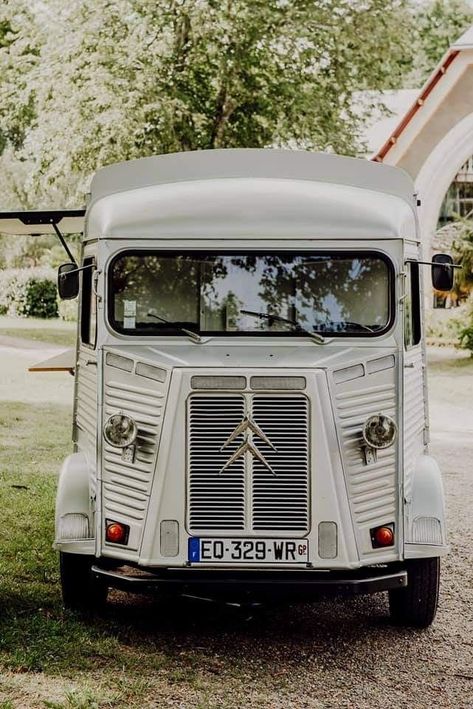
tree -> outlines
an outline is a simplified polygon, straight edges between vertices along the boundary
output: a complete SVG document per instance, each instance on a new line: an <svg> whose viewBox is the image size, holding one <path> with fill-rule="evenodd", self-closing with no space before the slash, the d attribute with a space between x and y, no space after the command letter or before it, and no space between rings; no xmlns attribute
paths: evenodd
<svg viewBox="0 0 473 709"><path fill-rule="evenodd" d="M405 84L414 87L420 87L428 77L448 49L473 23L473 8L471 3L466 0L425 0L420 4L413 4L414 24L415 29L413 40L412 68Z"/></svg>
<svg viewBox="0 0 473 709"><path fill-rule="evenodd" d="M438 229L436 235L436 248L442 251L451 251L456 264L462 266L461 270L456 271L454 288L450 297L457 301L466 303L466 312L462 312L460 321L456 315L450 320L454 328L458 327L458 331L453 334L459 336L460 346L471 351L473 357L473 301L472 297L473 289L473 241L472 212L464 216L453 215L455 220Z"/></svg>
<svg viewBox="0 0 473 709"><path fill-rule="evenodd" d="M452 225L455 234L452 246L453 255L457 264L462 266L457 275L456 282L456 288L460 295L471 294L473 290L473 234L472 215L471 213L464 217L457 217L457 221Z"/></svg>
<svg viewBox="0 0 473 709"><path fill-rule="evenodd" d="M28 6L23 4L23 0L19 0L13 4L3 4L0 10L0 84L2 91L2 103L0 107L1 128L0 133L0 156L9 145L16 150L23 145L27 132L31 125L35 114L34 105L34 96L30 82L33 68L38 60L38 46L39 42L38 33L34 19L28 10Z"/></svg>
<svg viewBox="0 0 473 709"><path fill-rule="evenodd" d="M5 125L28 125L27 135L22 135L21 148L9 141L16 154L28 167L26 201L31 204L81 204L90 174L103 164L170 151L224 147L260 147L284 145L354 154L369 106L355 111L352 102L353 91L399 87L406 57L410 57L410 17L405 0L145 0L44 0L33 17L35 28L17 29L13 43L0 50L4 70L0 84L0 104ZM28 115L18 122L18 106L28 107ZM18 3L7 0L11 16ZM21 100L18 104L16 89L19 79ZM12 59L21 57L20 67Z"/></svg>

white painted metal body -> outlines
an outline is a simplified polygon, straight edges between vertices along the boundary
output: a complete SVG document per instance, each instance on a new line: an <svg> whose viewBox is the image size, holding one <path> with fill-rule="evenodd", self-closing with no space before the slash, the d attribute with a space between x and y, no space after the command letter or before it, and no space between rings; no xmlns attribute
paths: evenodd
<svg viewBox="0 0 473 709"><path fill-rule="evenodd" d="M64 463L59 484L55 547L62 551L87 554L153 569L193 567L188 554L189 537L300 538L310 542L306 568L339 570L445 554L447 547L440 472L428 453L424 350L422 342L407 350L404 345L404 263L421 255L411 180L399 170L360 160L286 151L235 151L194 153L145 159L103 169L94 180L86 220L83 257L94 257L97 265L97 346L79 343L74 418L75 451ZM295 253L313 250L379 252L389 259L394 270L395 317L391 329L378 337L336 337L321 345L301 334L286 337L212 336L197 344L183 335L139 337L115 333L107 319L108 298L107 273L111 259L126 249L252 251L267 248ZM214 426L219 426L219 411L275 404L284 430L284 406L300 406L306 411L308 520L306 529L255 529L248 526L238 532L197 527L190 508L190 449L194 423L192 406L197 397L216 397ZM365 463L360 432L368 416L382 412L396 420L400 432L394 445L379 452L376 462ZM136 420L139 434L135 460L127 463L102 437L103 421L119 410ZM245 384L238 392L225 389L225 378L217 392L201 390L192 383L195 376L239 376ZM303 390L260 390L252 385L252 377L303 377ZM114 520L130 526L128 543L120 546L104 540L105 521ZM387 548L373 548L371 529L390 522L395 526L395 544ZM327 521L336 524L336 548L329 559L322 551L321 530ZM129 372L111 364L110 353L130 361ZM162 522L172 521L176 539L164 540ZM152 379L139 373L143 364L157 368L160 377ZM261 568L255 560L234 566ZM77 514L87 521L81 528ZM250 494L247 472L245 494ZM217 568L233 567L227 561Z"/></svg>

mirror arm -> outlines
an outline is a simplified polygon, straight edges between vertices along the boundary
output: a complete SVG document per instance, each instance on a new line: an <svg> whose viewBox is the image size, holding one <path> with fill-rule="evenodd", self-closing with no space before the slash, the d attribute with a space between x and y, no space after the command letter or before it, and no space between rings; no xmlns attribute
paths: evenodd
<svg viewBox="0 0 473 709"><path fill-rule="evenodd" d="M443 263L423 261L418 261L414 259L406 259L405 263L416 263L422 265L436 266L445 267L456 269L461 269L464 268L460 265L447 263Z"/></svg>
<svg viewBox="0 0 473 709"><path fill-rule="evenodd" d="M68 246L65 240L56 223L52 221L52 225L56 234L58 237L71 262L77 267L77 263Z"/></svg>
<svg viewBox="0 0 473 709"><path fill-rule="evenodd" d="M67 275L80 272L91 268L95 268L95 264L91 263L81 267L78 267L72 270L68 271L64 274L61 274L61 277L67 276Z"/></svg>

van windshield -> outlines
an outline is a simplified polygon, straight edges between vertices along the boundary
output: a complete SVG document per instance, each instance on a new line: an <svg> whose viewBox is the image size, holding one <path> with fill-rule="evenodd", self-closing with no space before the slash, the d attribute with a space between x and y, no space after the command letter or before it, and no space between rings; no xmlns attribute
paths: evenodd
<svg viewBox="0 0 473 709"><path fill-rule="evenodd" d="M198 333L219 334L295 334L307 331L336 336L380 334L388 328L392 319L392 267L385 257L374 252L258 253L175 253L152 251L121 252L111 263L108 280L109 316L112 327L119 332L132 335L182 334L182 327Z"/></svg>

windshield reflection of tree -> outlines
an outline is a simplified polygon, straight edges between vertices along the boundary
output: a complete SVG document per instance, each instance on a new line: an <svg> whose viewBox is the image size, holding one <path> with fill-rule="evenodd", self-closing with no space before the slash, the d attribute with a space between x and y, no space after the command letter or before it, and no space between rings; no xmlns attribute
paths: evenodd
<svg viewBox="0 0 473 709"><path fill-rule="evenodd" d="M387 315L383 302L387 303L387 275L385 263L378 259L360 259L328 257L297 257L265 256L263 260L265 266L259 279L261 307L261 312L284 316L310 329L326 326L333 330L342 329L354 321L369 327L381 327L386 323ZM232 263L249 272L254 272L262 257L253 256L232 258ZM291 326L283 323L273 323L279 329L286 329ZM371 299L383 295L378 303ZM360 308L361 298L365 308Z"/></svg>
<svg viewBox="0 0 473 709"><path fill-rule="evenodd" d="M275 255L222 256L195 258L191 256L173 256L165 257L161 256L127 256L116 261L113 270L113 280L115 297L115 320L122 320L124 300L136 300L137 324L152 327L160 326L147 315L150 310L168 321L200 326L206 330L270 329L285 330L292 327L283 323L242 316L239 310L246 308L270 315L275 314L297 321L311 330L325 326L333 330L345 328L344 323L354 321L372 327L381 327L386 323L387 283L386 265L380 260L371 258L303 257ZM255 289L252 297L243 274L253 275ZM360 298L366 307L360 307Z"/></svg>
<svg viewBox="0 0 473 709"><path fill-rule="evenodd" d="M136 321L138 325L152 327L161 327L161 325L147 315L150 310L168 321L197 325L199 321L199 298L200 264L192 260L179 257L164 258L153 256L128 256L115 262L113 270L114 293L120 297L115 297L115 319L119 321L122 317L124 300L134 300L136 304Z"/></svg>

